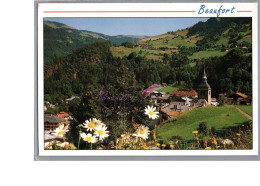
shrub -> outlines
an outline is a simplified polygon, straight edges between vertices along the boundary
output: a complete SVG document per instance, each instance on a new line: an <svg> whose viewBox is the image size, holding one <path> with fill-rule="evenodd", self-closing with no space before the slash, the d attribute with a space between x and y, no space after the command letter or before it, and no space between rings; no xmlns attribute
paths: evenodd
<svg viewBox="0 0 260 186"><path fill-rule="evenodd" d="M207 122L201 122L199 125L198 131L200 131L198 132L206 136L208 133L208 128L207 130L208 126L207 128Z"/></svg>

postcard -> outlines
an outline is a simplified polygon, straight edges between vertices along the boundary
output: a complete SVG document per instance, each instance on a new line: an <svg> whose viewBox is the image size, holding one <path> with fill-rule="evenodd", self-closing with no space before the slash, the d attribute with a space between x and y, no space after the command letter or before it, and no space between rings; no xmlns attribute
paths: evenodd
<svg viewBox="0 0 260 186"><path fill-rule="evenodd" d="M257 66L258 52L257 3L106 3L39 3L37 9L38 13L37 22L37 68L37 131L39 156L191 156L249 156L258 155L258 70Z"/></svg>

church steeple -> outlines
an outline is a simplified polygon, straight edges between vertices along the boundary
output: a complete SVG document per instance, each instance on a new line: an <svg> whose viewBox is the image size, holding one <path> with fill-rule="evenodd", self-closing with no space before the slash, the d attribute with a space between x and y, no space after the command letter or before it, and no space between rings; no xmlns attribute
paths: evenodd
<svg viewBox="0 0 260 186"><path fill-rule="evenodd" d="M202 80L203 81L199 84L198 89L198 95L199 99L206 99L208 105L209 104L211 103L211 88L207 81L207 78L205 68L205 64L204 66Z"/></svg>
<svg viewBox="0 0 260 186"><path fill-rule="evenodd" d="M204 70L203 79L206 80L207 80L205 69L205 63L204 66Z"/></svg>

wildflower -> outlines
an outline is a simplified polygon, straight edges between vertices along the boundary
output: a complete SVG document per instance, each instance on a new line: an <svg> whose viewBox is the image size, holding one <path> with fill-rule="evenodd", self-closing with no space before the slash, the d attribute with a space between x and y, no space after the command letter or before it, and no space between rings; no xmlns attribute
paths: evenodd
<svg viewBox="0 0 260 186"><path fill-rule="evenodd" d="M52 134L53 135L55 135L63 138L67 131L68 131L66 127L65 128L63 123L62 125L61 125L57 128L56 128Z"/></svg>
<svg viewBox="0 0 260 186"><path fill-rule="evenodd" d="M215 146L217 146L217 142L214 136L213 138L213 142L211 143Z"/></svg>
<svg viewBox="0 0 260 186"><path fill-rule="evenodd" d="M211 147L207 147L204 149L209 150L211 149Z"/></svg>
<svg viewBox="0 0 260 186"><path fill-rule="evenodd" d="M52 147L53 143L51 142L45 142L44 145L45 145L45 149L48 150L52 150Z"/></svg>
<svg viewBox="0 0 260 186"><path fill-rule="evenodd" d="M159 146L160 146L160 143L157 143L154 145Z"/></svg>
<svg viewBox="0 0 260 186"><path fill-rule="evenodd" d="M137 133L132 135L138 137L145 139L143 140L146 140L147 139L150 132L148 127L144 126L145 125L140 125L137 130Z"/></svg>
<svg viewBox="0 0 260 186"><path fill-rule="evenodd" d="M162 144L162 147L166 147L166 144Z"/></svg>
<svg viewBox="0 0 260 186"><path fill-rule="evenodd" d="M56 145L62 148L63 148L67 145L70 145L68 144L70 143L66 142L61 143L63 142L57 142Z"/></svg>
<svg viewBox="0 0 260 186"><path fill-rule="evenodd" d="M170 147L172 150L174 147L174 145L171 144Z"/></svg>
<svg viewBox="0 0 260 186"><path fill-rule="evenodd" d="M153 139L156 140L156 134L154 130L153 133Z"/></svg>
<svg viewBox="0 0 260 186"><path fill-rule="evenodd" d="M98 125L100 126L96 127L96 130L94 134L98 137L99 137L99 140L104 141L102 140L106 138L110 135L107 134L110 132L105 130L108 128L104 125Z"/></svg>
<svg viewBox="0 0 260 186"><path fill-rule="evenodd" d="M193 134L198 134L198 133L197 129L196 131L192 131Z"/></svg>
<svg viewBox="0 0 260 186"><path fill-rule="evenodd" d="M145 109L145 114L149 116L149 118L155 119L159 117L159 114L158 116L159 112L155 112L156 107L151 106L150 108L149 104Z"/></svg>
<svg viewBox="0 0 260 186"><path fill-rule="evenodd" d="M226 139L223 141L223 145L234 145L234 142L232 140Z"/></svg>
<svg viewBox="0 0 260 186"><path fill-rule="evenodd" d="M238 136L242 135L240 133L236 133L237 137Z"/></svg>
<svg viewBox="0 0 260 186"><path fill-rule="evenodd" d="M96 129L96 127L100 126L98 125L103 125L103 123L99 120L98 120L95 118L92 119L84 121L86 122L82 124L85 126L82 126L88 130L86 131L92 131Z"/></svg>
<svg viewBox="0 0 260 186"><path fill-rule="evenodd" d="M89 134L81 133L80 135L83 140L88 142L89 143L96 143L97 141L97 140L96 136L92 136L92 134L88 133Z"/></svg>
<svg viewBox="0 0 260 186"><path fill-rule="evenodd" d="M65 144L64 149L67 150L76 150L77 149L74 145L73 143L68 143L70 144Z"/></svg>

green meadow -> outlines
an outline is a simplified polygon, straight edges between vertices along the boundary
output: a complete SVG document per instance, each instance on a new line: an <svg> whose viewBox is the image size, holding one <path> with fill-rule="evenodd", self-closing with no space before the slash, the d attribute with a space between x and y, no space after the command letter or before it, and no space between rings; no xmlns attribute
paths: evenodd
<svg viewBox="0 0 260 186"><path fill-rule="evenodd" d="M177 87L166 86L168 87L163 87L163 88L156 90L159 92L164 92L169 93L175 90L179 90L178 89Z"/></svg>
<svg viewBox="0 0 260 186"><path fill-rule="evenodd" d="M224 56L224 55L228 53L226 52L222 52L218 50L210 50L206 51L200 51L195 53L191 56L190 56L187 58L194 59L201 58L205 58L217 56Z"/></svg>
<svg viewBox="0 0 260 186"><path fill-rule="evenodd" d="M215 127L217 131L220 130L225 130L231 127L237 126L249 121L249 119L240 113L236 108L236 106L229 105L222 107L209 106L202 108L198 108L188 112L185 112L178 116L175 121L173 120L168 123L162 124L162 126L157 128L157 134L160 139L168 141L172 139L173 136L178 136L185 140L191 140L194 138L194 134L192 134L192 131L197 130L201 122L207 122L207 125L211 127ZM246 110L250 108L244 108Z"/></svg>
<svg viewBox="0 0 260 186"><path fill-rule="evenodd" d="M237 105L238 109L239 108L246 113L251 116L252 116L252 105Z"/></svg>

